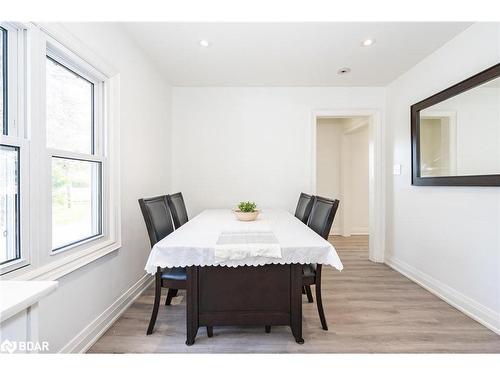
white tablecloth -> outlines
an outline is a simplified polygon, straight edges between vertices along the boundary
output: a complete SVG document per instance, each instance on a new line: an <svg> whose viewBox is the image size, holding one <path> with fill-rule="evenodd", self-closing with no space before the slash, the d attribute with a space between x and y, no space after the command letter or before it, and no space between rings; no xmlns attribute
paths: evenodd
<svg viewBox="0 0 500 375"><path fill-rule="evenodd" d="M230 210L226 209L206 210L160 241L153 247L145 268L148 273L154 274L158 266L163 268L170 267L200 266L219 265L235 267L245 265L284 264L299 263L303 264L316 263L332 266L341 271L343 266L334 247L292 215L284 210L263 210L256 221L250 222L238 221ZM282 258L253 257L216 263L215 258L215 248L221 232L237 232L272 231L277 239L281 248Z"/></svg>
<svg viewBox="0 0 500 375"><path fill-rule="evenodd" d="M282 258L281 248L277 239L272 231L250 231L239 231L221 232L215 248L215 263L220 264L232 260L244 260L253 257L276 258Z"/></svg>

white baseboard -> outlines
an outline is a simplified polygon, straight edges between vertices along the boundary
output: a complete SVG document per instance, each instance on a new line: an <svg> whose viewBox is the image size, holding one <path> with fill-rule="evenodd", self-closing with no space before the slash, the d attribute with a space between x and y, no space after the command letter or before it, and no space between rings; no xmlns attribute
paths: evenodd
<svg viewBox="0 0 500 375"><path fill-rule="evenodd" d="M390 267L400 273L430 292L443 300L465 314L499 335L500 335L500 314L489 308L468 297L438 280L424 273L412 266L400 260L386 255L384 262Z"/></svg>
<svg viewBox="0 0 500 375"><path fill-rule="evenodd" d="M146 274L140 279L129 289L124 293L110 306L100 315L81 331L58 352L62 353L85 353L109 328L142 293L151 283L154 279L152 275Z"/></svg>

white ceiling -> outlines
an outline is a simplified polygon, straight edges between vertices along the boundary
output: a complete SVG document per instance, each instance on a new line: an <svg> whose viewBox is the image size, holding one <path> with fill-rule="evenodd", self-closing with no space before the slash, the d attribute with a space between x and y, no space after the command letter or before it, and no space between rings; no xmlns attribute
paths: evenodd
<svg viewBox="0 0 500 375"><path fill-rule="evenodd" d="M469 26L470 23L441 22L437 23L421 22L389 23L334 22L330 23L123 23L124 28L143 50L164 73L171 85L178 86L385 86ZM367 38L377 39L372 47L361 47L360 43ZM340 76L336 72L343 67L351 68L351 73ZM213 43L207 49L198 44L202 38Z"/></svg>

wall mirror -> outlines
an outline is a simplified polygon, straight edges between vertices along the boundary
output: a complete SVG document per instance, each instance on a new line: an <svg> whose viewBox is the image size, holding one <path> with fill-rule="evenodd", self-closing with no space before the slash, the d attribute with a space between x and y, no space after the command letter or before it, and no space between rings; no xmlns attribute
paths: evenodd
<svg viewBox="0 0 500 375"><path fill-rule="evenodd" d="M412 176L412 185L445 186L500 186L500 63L428 98L411 106Z"/></svg>

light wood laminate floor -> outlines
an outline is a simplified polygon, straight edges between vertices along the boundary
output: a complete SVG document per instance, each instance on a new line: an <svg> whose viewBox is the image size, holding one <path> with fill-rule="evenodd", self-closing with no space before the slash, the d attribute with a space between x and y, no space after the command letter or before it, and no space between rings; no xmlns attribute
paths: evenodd
<svg viewBox="0 0 500 375"><path fill-rule="evenodd" d="M463 353L467 352L500 353L500 337L384 264L371 263L368 259L368 240L366 236L355 236L347 238L335 236L331 238L344 264L344 270L339 272L330 267L324 267L323 278L323 301L330 331L322 331L315 304L308 304L304 295L303 314L303 329L304 345L296 344L288 327L273 327L271 334L266 334L263 327L214 327L214 337L208 338L204 327L200 327L195 344L190 347L185 345L186 334L184 291L174 299L172 306L161 306L154 333L146 337L146 330L151 312L154 292L153 285L139 297L133 304L90 349L90 353L169 353L178 352L201 353L377 353ZM164 289L162 303L167 294Z"/></svg>

